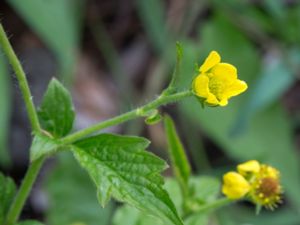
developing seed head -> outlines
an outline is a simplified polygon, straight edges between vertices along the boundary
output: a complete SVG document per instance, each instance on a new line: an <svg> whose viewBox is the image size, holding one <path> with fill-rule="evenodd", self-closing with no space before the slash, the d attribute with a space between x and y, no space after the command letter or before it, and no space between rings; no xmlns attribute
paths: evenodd
<svg viewBox="0 0 300 225"><path fill-rule="evenodd" d="M279 171L272 167L267 165L261 165L261 169L257 175L254 179L251 186L250 197L253 202L260 205L264 206L265 208L273 210L274 209L278 206L278 204L282 202L282 188L280 184L279 173Z"/></svg>

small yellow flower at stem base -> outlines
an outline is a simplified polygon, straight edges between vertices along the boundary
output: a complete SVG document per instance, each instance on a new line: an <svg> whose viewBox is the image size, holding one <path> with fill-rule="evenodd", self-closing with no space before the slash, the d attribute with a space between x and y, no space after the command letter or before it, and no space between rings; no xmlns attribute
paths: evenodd
<svg viewBox="0 0 300 225"><path fill-rule="evenodd" d="M280 172L276 169L268 165L262 164L255 160L251 160L237 166L238 173L236 172L230 172L226 173L223 177L223 186L222 191L228 198L233 199L239 199L244 197L252 202L258 206L258 208L264 207L272 210L277 207L278 204L282 202L282 195L283 191L280 182Z"/></svg>
<svg viewBox="0 0 300 225"><path fill-rule="evenodd" d="M260 165L258 161L254 160L249 160L251 161L248 161L244 163L238 165L237 168L238 171L241 175L246 176L252 173L258 173L260 170Z"/></svg>
<svg viewBox="0 0 300 225"><path fill-rule="evenodd" d="M241 175L235 172L227 172L223 177L223 185L222 190L223 194L227 196L230 199L238 199L242 198L248 193L250 189L250 185L246 179Z"/></svg>
<svg viewBox="0 0 300 225"><path fill-rule="evenodd" d="M243 81L237 79L237 69L233 65L226 63L221 63L221 57L216 51L212 51L206 59L202 66L200 66L199 70L199 74L194 80L192 85L193 87L194 94L202 99L206 105L213 106L225 106L228 104L228 100L232 97L238 95L243 92L247 89L247 84Z"/></svg>

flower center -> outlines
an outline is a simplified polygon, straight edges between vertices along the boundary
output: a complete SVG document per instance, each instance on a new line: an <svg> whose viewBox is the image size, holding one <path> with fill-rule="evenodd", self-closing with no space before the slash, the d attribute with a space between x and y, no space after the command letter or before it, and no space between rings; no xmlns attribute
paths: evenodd
<svg viewBox="0 0 300 225"><path fill-rule="evenodd" d="M278 180L275 179L270 177L266 177L261 180L261 183L256 193L263 194L263 196L267 198L278 194L279 190L279 185Z"/></svg>
<svg viewBox="0 0 300 225"><path fill-rule="evenodd" d="M225 87L224 82L221 80L213 78L210 78L209 85L209 89L212 94L215 95L218 100L221 100L222 98L222 94Z"/></svg>

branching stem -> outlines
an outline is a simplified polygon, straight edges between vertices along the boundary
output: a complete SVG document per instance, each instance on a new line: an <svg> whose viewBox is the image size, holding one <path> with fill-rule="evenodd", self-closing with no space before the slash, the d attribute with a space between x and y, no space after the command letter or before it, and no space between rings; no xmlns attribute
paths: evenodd
<svg viewBox="0 0 300 225"><path fill-rule="evenodd" d="M26 77L25 73L10 43L2 25L0 23L0 44L9 61L16 75L21 91L26 107L26 108L31 125L33 131L37 133L41 131L39 122L36 110L32 100L32 96ZM20 213L29 194L33 184L44 161L44 157L30 164L30 165L24 179L18 192L14 200L6 217L6 225L13 225L18 220Z"/></svg>
<svg viewBox="0 0 300 225"><path fill-rule="evenodd" d="M182 99L193 95L192 91L191 90L174 93L165 93L161 95L156 99L145 105L136 109L97 124L72 134L62 139L61 138L61 143L68 144L72 143L93 133L109 127L114 126L139 117L144 117L151 111L156 109L162 105L178 101ZM31 126L34 133L40 133L41 129L36 110L32 100L32 96L24 71L13 49L1 24L0 25L0 44L10 63L16 75L26 107ZM45 157L41 157L30 164L23 181L6 217L5 225L14 225L17 221L39 172L45 160Z"/></svg>

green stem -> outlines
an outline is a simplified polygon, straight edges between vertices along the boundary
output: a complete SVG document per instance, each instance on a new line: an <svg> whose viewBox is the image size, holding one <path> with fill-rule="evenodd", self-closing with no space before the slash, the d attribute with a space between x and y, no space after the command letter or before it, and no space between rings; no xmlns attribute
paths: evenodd
<svg viewBox="0 0 300 225"><path fill-rule="evenodd" d="M15 224L18 219L25 202L32 188L32 186L34 182L45 159L45 158L41 157L41 158L37 160L32 163L27 171L23 181L17 194L13 202L7 215L5 225L11 225Z"/></svg>
<svg viewBox="0 0 300 225"><path fill-rule="evenodd" d="M196 213L201 214L199 213L203 213L210 212L210 211L218 209L222 207L230 204L233 203L233 200L226 198L221 198L217 200L198 209Z"/></svg>
<svg viewBox="0 0 300 225"><path fill-rule="evenodd" d="M151 102L141 107L123 114L113 118L97 124L82 130L74 133L66 137L61 140L63 144L69 144L93 133L99 131L108 127L114 126L135 118L142 116L144 116L148 112L159 107L159 106L163 105L180 100L180 99L191 96L193 95L192 91L189 90L187 91L180 92L170 95L159 96L158 98Z"/></svg>
<svg viewBox="0 0 300 225"><path fill-rule="evenodd" d="M12 67L15 72L21 91L26 107L28 115L33 131L37 133L41 131L39 122L35 107L32 101L32 97L26 77L25 73L10 43L2 25L0 23L0 44L10 63ZM19 217L20 213L29 194L33 184L40 169L45 159L42 158L32 163L28 169L28 170L20 188L11 206L6 218L6 225L12 225L16 222Z"/></svg>
<svg viewBox="0 0 300 225"><path fill-rule="evenodd" d="M3 28L2 24L0 24L0 43L9 61L15 72L23 97L26 107L28 115L33 131L38 132L40 132L40 125L38 119L38 118L34 105L32 101L32 97L24 71L11 45Z"/></svg>
<svg viewBox="0 0 300 225"><path fill-rule="evenodd" d="M206 204L204 206L194 205L190 204L187 206L189 209L189 213L185 215L185 219L186 218L192 215L199 214L205 214L218 209L222 207L230 204L234 202L233 200L229 199L224 197L224 198L217 199L216 201Z"/></svg>

